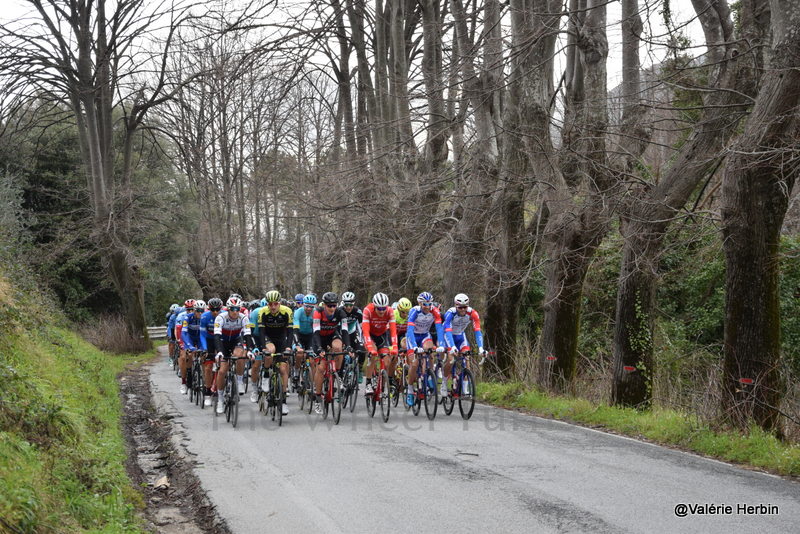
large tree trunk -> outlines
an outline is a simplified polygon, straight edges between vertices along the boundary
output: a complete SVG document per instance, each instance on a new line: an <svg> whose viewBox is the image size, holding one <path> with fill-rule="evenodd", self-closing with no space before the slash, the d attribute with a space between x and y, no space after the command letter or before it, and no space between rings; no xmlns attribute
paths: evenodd
<svg viewBox="0 0 800 534"><path fill-rule="evenodd" d="M780 356L780 314L778 289L780 232L791 192L800 166L796 157L789 156L795 150L800 127L797 108L800 103L800 71L797 67L800 54L800 2L787 0L772 0L770 4L772 13L773 45L772 56L762 82L754 108L745 125L744 133L737 141L723 179L722 209L726 278L724 361L722 408L731 422L745 429L751 420L767 430L778 430L779 409L782 393L779 370Z"/></svg>
<svg viewBox="0 0 800 534"><path fill-rule="evenodd" d="M624 207L620 230L624 238L623 255L618 285L614 340L614 375L612 387L612 402L620 405L648 407L652 393L651 382L655 366L652 343L658 264L668 226L704 178L717 167L721 151L735 131L755 89L755 70L751 67L760 63L758 47L737 56L730 13L725 0L696 0L695 5L705 32L710 64L717 65L710 79L710 87L717 90L704 98L706 108L701 119L681 149L667 173L660 182L643 191ZM766 28L759 21L760 3L742 5L742 34L754 44L760 43Z"/></svg>

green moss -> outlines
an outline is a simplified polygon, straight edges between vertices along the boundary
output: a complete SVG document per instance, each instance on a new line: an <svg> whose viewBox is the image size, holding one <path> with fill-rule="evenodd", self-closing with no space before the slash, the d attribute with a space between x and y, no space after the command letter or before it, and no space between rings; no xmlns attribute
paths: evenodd
<svg viewBox="0 0 800 534"><path fill-rule="evenodd" d="M616 432L638 438L644 438L662 444L676 446L720 459L765 469L784 475L800 475L800 446L783 443L770 434L756 427L751 428L746 434L716 431L700 421L697 417L679 411L658 408L648 411L594 404L585 399L549 395L535 389L526 388L521 383L480 383L478 387L478 396L484 402L510 408L520 408L534 412L538 415L571 421Z"/></svg>

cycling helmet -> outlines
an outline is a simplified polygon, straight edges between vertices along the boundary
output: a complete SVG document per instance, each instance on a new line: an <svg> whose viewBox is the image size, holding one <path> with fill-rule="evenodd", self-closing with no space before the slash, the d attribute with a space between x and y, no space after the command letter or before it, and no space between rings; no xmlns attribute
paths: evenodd
<svg viewBox="0 0 800 534"><path fill-rule="evenodd" d="M389 306L389 300L387 295L379 292L374 295L372 300L373 304L377 307L385 307Z"/></svg>
<svg viewBox="0 0 800 534"><path fill-rule="evenodd" d="M349 304L354 304L356 297L354 293L349 291L348 291L344 293L343 293L341 297L343 302L346 304L351 303Z"/></svg>
<svg viewBox="0 0 800 534"><path fill-rule="evenodd" d="M302 302L305 296L305 295L301 293L297 293L294 298L295 302L300 303Z"/></svg>
<svg viewBox="0 0 800 534"><path fill-rule="evenodd" d="M187 299L184 303L184 307L186 311L192 310L196 304L195 300L193 299Z"/></svg>
<svg viewBox="0 0 800 534"><path fill-rule="evenodd" d="M284 298L281 298L278 302L282 305L288 305L288 301Z"/></svg>
<svg viewBox="0 0 800 534"><path fill-rule="evenodd" d="M205 301L201 300L197 300L195 304L195 310L205 311L205 310L207 306Z"/></svg>
<svg viewBox="0 0 800 534"><path fill-rule="evenodd" d="M269 303L274 302L279 302L281 301L281 297L280 293L276 290L272 290L268 292L267 292L265 297L267 302Z"/></svg>
<svg viewBox="0 0 800 534"><path fill-rule="evenodd" d="M254 310L260 306L260 301L258 300L253 300L248 303L248 306L247 306L250 311Z"/></svg>
<svg viewBox="0 0 800 534"><path fill-rule="evenodd" d="M259 302L259 305L262 307L267 305L267 301L266 298L262 298Z"/></svg>
<svg viewBox="0 0 800 534"><path fill-rule="evenodd" d="M412 304L410 300L404 297L398 301L397 308L400 311L408 311L412 308Z"/></svg>
<svg viewBox="0 0 800 534"><path fill-rule="evenodd" d="M322 298L322 302L326 304L336 304L338 301L338 297L337 293L333 292L327 292L323 294Z"/></svg>
<svg viewBox="0 0 800 534"><path fill-rule="evenodd" d="M221 299L214 297L215 298L211 298L208 302L208 308L213 311L219 311L223 308L223 303Z"/></svg>
<svg viewBox="0 0 800 534"><path fill-rule="evenodd" d="M172 304L169 309L170 312L173 313L178 309L181 307L177 304Z"/></svg>
<svg viewBox="0 0 800 534"><path fill-rule="evenodd" d="M469 298L466 294L460 293L462 294L457 294L454 299L454 302L456 306L468 306L469 304Z"/></svg>
<svg viewBox="0 0 800 534"><path fill-rule="evenodd" d="M317 303L317 299L315 295L311 294L309 294L304 296L303 300L303 304L306 305L314 305Z"/></svg>
<svg viewBox="0 0 800 534"><path fill-rule="evenodd" d="M242 304L241 299L233 296L230 296L226 303L227 308L228 307L242 307Z"/></svg>
<svg viewBox="0 0 800 534"><path fill-rule="evenodd" d="M431 303L433 300L433 296L428 292L423 292L418 295L417 300L418 303L422 303L424 302Z"/></svg>

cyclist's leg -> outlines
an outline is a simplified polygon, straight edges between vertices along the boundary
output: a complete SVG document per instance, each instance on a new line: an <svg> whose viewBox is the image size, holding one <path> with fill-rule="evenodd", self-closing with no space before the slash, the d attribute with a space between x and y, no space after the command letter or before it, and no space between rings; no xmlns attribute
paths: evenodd
<svg viewBox="0 0 800 534"><path fill-rule="evenodd" d="M337 337L332 341L331 346L332 352L343 352L343 341ZM335 363L337 372L340 372L342 367L343 361L343 355L339 355L335 357Z"/></svg>

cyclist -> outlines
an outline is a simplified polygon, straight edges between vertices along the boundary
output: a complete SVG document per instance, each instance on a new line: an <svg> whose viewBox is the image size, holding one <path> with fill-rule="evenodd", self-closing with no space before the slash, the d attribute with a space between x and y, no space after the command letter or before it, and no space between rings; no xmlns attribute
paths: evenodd
<svg viewBox="0 0 800 534"><path fill-rule="evenodd" d="M205 359L203 363L204 371L205 395L204 405L207 407L212 405L211 396L212 395L211 388L213 376L213 372L212 368L214 359L212 354L214 353L212 343L214 339L214 326L215 320L223 308L223 301L219 298L215 297L208 300L208 310L201 316L200 323L200 348L205 355Z"/></svg>
<svg viewBox="0 0 800 534"><path fill-rule="evenodd" d="M342 328L347 329L350 339L351 346L345 347L345 351L351 350L357 354L358 360L357 367L359 374L359 379L361 378L360 371L365 359L365 352L360 340L361 330L361 324L363 320L363 314L361 309L355 305L356 296L353 292L347 291L341 295L341 305L337 310L337 314L341 315Z"/></svg>
<svg viewBox="0 0 800 534"><path fill-rule="evenodd" d="M470 350L470 345L464 333L468 325L472 322L478 353L482 358L485 354L483 344L483 337L480 325L480 318L478 312L469 306L469 297L461 292L454 297L454 306L445 312L444 323L444 329L446 341L449 348L449 356L445 362L442 386L444 388L451 371L453 357L458 350L464 352Z"/></svg>
<svg viewBox="0 0 800 534"><path fill-rule="evenodd" d="M407 342L405 338L408 326L408 318L409 312L412 308L412 304L410 300L404 297L396 303L397 305L394 311L399 346L404 352L407 348Z"/></svg>
<svg viewBox="0 0 800 534"><path fill-rule="evenodd" d="M186 379L186 346L182 332L183 326L189 316L194 315L195 299L188 299L184 302L183 311L176 318L174 335L180 349L180 355L178 361L180 370L180 374L182 383L180 388L181 394L187 394Z"/></svg>
<svg viewBox="0 0 800 534"><path fill-rule="evenodd" d="M174 346L175 341L173 336L174 332L170 326L170 320L175 312L180 306L177 304L172 304L169 309L169 312L165 315L167 329L166 334L169 346L169 354L173 354Z"/></svg>
<svg viewBox="0 0 800 534"><path fill-rule="evenodd" d="M433 306L433 296L428 292L421 292L417 298L418 305L412 308L408 316L406 340L408 350L407 355L407 360L409 367L409 372L407 392L407 401L410 406L414 400L413 385L417 378L418 361L414 353L421 353L425 350L436 347L436 351L440 353L445 352L442 319L438 309ZM434 341L430 332L433 324L437 333L438 345ZM441 387L442 395L446 395L446 386L444 380Z"/></svg>
<svg viewBox="0 0 800 534"><path fill-rule="evenodd" d="M242 357L241 351L237 345L243 340L248 350L253 350L254 346L248 319L241 299L231 296L226 303L227 310L221 313L215 318L214 329L215 346L217 351L215 359L219 366L216 385L218 394L217 413L224 413L224 408L220 394L225 388L225 378L228 368L231 355ZM237 360L236 372L239 389L239 393L243 395L243 382L244 360Z"/></svg>
<svg viewBox="0 0 800 534"><path fill-rule="evenodd" d="M294 311L295 311L303 306L303 299L305 298L305 294L301 293L299 293L294 296L294 305L292 306L293 310Z"/></svg>
<svg viewBox="0 0 800 534"><path fill-rule="evenodd" d="M260 332L259 328L258 321L259 314L261 309L267 305L266 299L263 298L258 302L258 306L251 310L249 315L251 332L254 340L259 340Z"/></svg>
<svg viewBox="0 0 800 534"><path fill-rule="evenodd" d="M182 306L178 306L171 314L167 324L168 339L170 340L170 344L169 348L171 357L175 351L175 345L178 341L175 335L175 330L177 318L179 315L185 311Z"/></svg>
<svg viewBox="0 0 800 534"><path fill-rule="evenodd" d="M293 333L293 314L287 306L280 304L280 293L276 290L271 290L266 295L267 306L261 308L257 321L260 332L258 343L260 349L266 350L266 354L259 352L256 356L251 373L252 383L257 384L262 356L266 367L271 367L275 357L278 364L283 362L282 352L290 353ZM280 365L280 369L284 390L286 391L288 384L288 366ZM254 387L250 397L251 402L257 402L258 394ZM287 416L288 410L284 400L282 407L282 414Z"/></svg>
<svg viewBox="0 0 800 534"><path fill-rule="evenodd" d="M201 344L201 328L200 323L202 314L205 312L205 301L198 300L194 302L193 312L186 314L182 323L181 334L181 338L184 350L181 361L181 374L182 380L181 391L182 395L187 393L187 375L190 371L193 363L194 352L198 350Z"/></svg>
<svg viewBox="0 0 800 534"><path fill-rule="evenodd" d="M334 292L325 292L322 297L322 306L314 311L312 344L313 350L318 356L315 360L316 369L313 376L315 396L314 409L316 413L321 413L321 398L322 386L327 362L324 357L327 350L339 353L343 351L343 346L350 346L349 332L341 327L341 316L337 312L338 295ZM344 356L340 355L335 358L336 372L340 371Z"/></svg>
<svg viewBox="0 0 800 534"><path fill-rule="evenodd" d="M397 344L397 332L394 311L390 309L388 295L379 292L374 295L371 303L366 306L363 311L362 332L365 348L371 356L366 371L365 394L373 394L372 377L377 365L379 353L383 359L389 376L394 376L398 353ZM387 356L392 356L387 363Z"/></svg>
<svg viewBox="0 0 800 534"><path fill-rule="evenodd" d="M294 312L293 328L294 332L294 341L293 348L295 351L295 368L299 369L303 361L305 351L312 351L313 324L315 307L317 303L316 295L310 294L303 296L303 305Z"/></svg>

